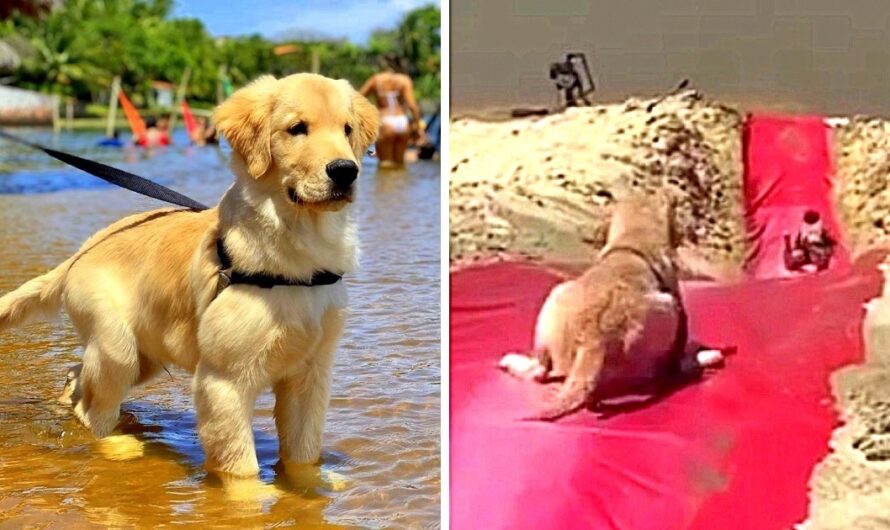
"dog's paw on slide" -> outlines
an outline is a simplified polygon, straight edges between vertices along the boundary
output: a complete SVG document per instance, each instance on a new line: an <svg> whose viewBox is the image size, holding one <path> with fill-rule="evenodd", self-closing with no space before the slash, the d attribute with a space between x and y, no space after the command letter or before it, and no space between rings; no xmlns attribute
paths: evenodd
<svg viewBox="0 0 890 530"><path fill-rule="evenodd" d="M535 381L543 379L547 371L538 359L519 353L508 353L501 358L498 364L498 367L513 376L528 381Z"/></svg>
<svg viewBox="0 0 890 530"><path fill-rule="evenodd" d="M724 351L718 349L706 349L696 352L696 360L699 366L703 368L715 368L722 367L725 361Z"/></svg>

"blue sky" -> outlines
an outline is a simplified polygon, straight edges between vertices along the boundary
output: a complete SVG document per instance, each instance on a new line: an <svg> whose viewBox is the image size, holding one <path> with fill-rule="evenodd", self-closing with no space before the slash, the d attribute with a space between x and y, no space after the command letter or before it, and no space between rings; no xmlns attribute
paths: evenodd
<svg viewBox="0 0 890 530"><path fill-rule="evenodd" d="M345 38L362 45L375 29L387 29L393 27L406 11L432 3L439 5L441 0L238 0L175 0L174 17L200 18L213 36L240 35L258 33L264 36L273 38L292 31L337 38Z"/></svg>

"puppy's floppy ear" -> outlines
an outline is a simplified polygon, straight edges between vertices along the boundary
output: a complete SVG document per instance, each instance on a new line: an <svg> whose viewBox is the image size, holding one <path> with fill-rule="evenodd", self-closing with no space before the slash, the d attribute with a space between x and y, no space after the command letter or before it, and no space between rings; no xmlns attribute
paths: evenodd
<svg viewBox="0 0 890 530"><path fill-rule="evenodd" d="M363 155L376 140L378 135L380 124L379 112L376 107L369 102L366 98L353 90L352 101L353 113L355 122L357 126L354 135L354 144L357 154Z"/></svg>
<svg viewBox="0 0 890 530"><path fill-rule="evenodd" d="M272 76L267 75L258 78L236 92L216 108L213 115L213 120L217 128L225 137L232 147L245 161L252 176L258 178L267 172L271 164L271 127L270 123L273 100L273 91L277 80Z"/></svg>

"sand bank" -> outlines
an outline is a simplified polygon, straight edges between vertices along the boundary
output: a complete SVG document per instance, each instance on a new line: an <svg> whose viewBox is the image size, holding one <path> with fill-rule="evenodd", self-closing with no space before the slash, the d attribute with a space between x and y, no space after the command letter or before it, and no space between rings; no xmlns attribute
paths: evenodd
<svg viewBox="0 0 890 530"><path fill-rule="evenodd" d="M672 188L680 199L679 220L687 241L708 257L740 263L744 255L741 142L742 115L738 109L705 100L690 90L667 98L649 111L650 100L629 99L626 103L572 109L557 115L495 122L459 118L452 122L450 183L451 215L451 257L454 264L507 257L569 259L584 257L604 244L609 203L635 189Z"/></svg>
<svg viewBox="0 0 890 530"><path fill-rule="evenodd" d="M832 384L837 406L844 424L833 433L830 443L831 452L815 468L810 480L810 498L809 519L799 527L803 530L890 530L890 424L890 372L887 368L868 363L841 369L833 375Z"/></svg>
<svg viewBox="0 0 890 530"><path fill-rule="evenodd" d="M877 118L858 116L834 128L834 147L837 177L837 194L838 212L847 230L848 240L858 248L876 243L884 243L890 240L890 121Z"/></svg>
<svg viewBox="0 0 890 530"><path fill-rule="evenodd" d="M886 273L883 295L869 302L862 328L865 347L865 358L862 364L843 368L833 374L831 383L837 409L843 422L842 426L835 430L829 443L831 451L826 458L815 467L810 480L810 498L809 519L801 526L801 530L890 529L890 408L890 286Z"/></svg>

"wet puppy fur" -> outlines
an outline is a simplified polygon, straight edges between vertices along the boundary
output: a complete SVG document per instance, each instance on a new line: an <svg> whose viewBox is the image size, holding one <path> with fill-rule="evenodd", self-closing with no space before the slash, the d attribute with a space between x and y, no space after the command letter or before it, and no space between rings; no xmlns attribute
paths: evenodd
<svg viewBox="0 0 890 530"><path fill-rule="evenodd" d="M62 399L72 403L76 417L99 438L110 434L118 423L121 404L131 387L147 382L168 367L178 366L192 373L199 439L205 451L205 466L214 472L239 476L256 476L258 469L251 424L255 400L263 389L273 388L280 455L284 465L314 463L319 459L329 394L333 355L341 333L347 299L343 282L318 287L278 286L270 289L238 284L221 289L216 241L221 238L236 270L247 273L266 273L307 281L317 269L349 274L357 263L356 229L349 212L363 155L375 140L379 125L378 110L346 83L306 73L282 78L262 77L233 94L214 111L215 125L233 147L231 167L236 179L215 207L199 212L167 208L130 216L93 235L73 256L48 273L34 279L0 299L0 330L49 317L64 307L84 344L83 364L70 370Z"/></svg>
<svg viewBox="0 0 890 530"><path fill-rule="evenodd" d="M579 278L560 284L552 290L540 312L536 326L533 353L544 367L543 382L563 380L552 401L541 411L530 419L555 420L593 403L599 377L607 363L617 355L627 355L631 346L641 335L648 313L668 295L668 303L674 303L679 313L678 333L673 337L666 337L665 346L668 364L679 362L687 341L686 318L679 291L676 250L680 242L674 214L674 201L667 193L649 196L637 195L615 204L606 245L590 267Z"/></svg>

